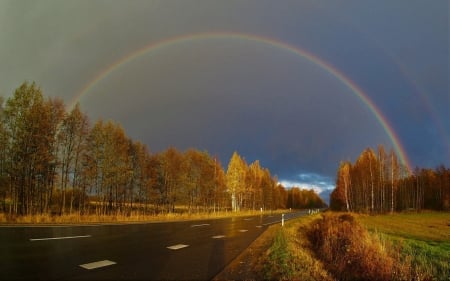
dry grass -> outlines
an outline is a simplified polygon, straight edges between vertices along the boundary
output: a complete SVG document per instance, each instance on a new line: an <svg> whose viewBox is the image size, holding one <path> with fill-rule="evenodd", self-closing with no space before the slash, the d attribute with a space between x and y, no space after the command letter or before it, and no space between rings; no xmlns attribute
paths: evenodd
<svg viewBox="0 0 450 281"><path fill-rule="evenodd" d="M243 211L239 212L220 212L198 213L168 213L153 215L142 215L138 214L124 215L81 215L77 214L57 215L40 214L36 215L14 216L10 216L4 213L0 213L0 223L5 224L72 224L95 223L110 223L133 222L161 222L176 221L191 220L214 219L218 218L260 215L261 211ZM264 214L280 213L284 211L279 210L277 211L266 211L262 213Z"/></svg>
<svg viewBox="0 0 450 281"><path fill-rule="evenodd" d="M402 264L398 263L395 254L391 249L391 245L387 244L376 235L371 235L364 226L357 222L354 216L349 214L324 214L322 219L319 219L313 223L308 233L309 239L312 243L313 248L317 253L317 257L325 263L329 271L337 278L341 280L409 280L414 279L410 275L409 265L405 259Z"/></svg>
<svg viewBox="0 0 450 281"><path fill-rule="evenodd" d="M400 214L385 216L369 216L344 213L325 213L300 218L286 222L285 227L274 226L269 236L271 247L257 260L264 265L261 279L276 280L450 280L450 239L447 239L450 231L449 213ZM240 275L239 279L253 280L255 275ZM405 237L421 237L421 241ZM430 227L434 231L427 231Z"/></svg>

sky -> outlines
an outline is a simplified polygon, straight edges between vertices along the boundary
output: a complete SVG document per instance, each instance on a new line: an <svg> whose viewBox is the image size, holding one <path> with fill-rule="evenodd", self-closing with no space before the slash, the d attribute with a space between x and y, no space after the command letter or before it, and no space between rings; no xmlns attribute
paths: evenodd
<svg viewBox="0 0 450 281"><path fill-rule="evenodd" d="M354 161L366 147L376 148L380 143L402 155L411 167L435 168L440 164L450 167L449 16L449 1L382 0L378 1L265 1L261 0L233 1L204 1L196 0L174 1L99 1L95 0L35 1L0 1L0 96L7 98L25 81L36 81L46 96L62 98L69 108L77 101L93 122L100 119L118 121L130 137L147 144L151 152L156 153L172 145L181 150L193 147L218 156L225 169L233 152L237 151L249 164L257 159L286 186L313 188L326 196L334 186L336 173L340 160Z"/></svg>

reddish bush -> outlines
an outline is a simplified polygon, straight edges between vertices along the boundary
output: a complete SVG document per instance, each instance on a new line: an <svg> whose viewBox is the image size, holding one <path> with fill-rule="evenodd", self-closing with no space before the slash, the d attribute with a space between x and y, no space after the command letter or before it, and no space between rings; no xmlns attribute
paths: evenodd
<svg viewBox="0 0 450 281"><path fill-rule="evenodd" d="M372 237L365 228L358 223L352 215L348 214L325 214L322 219L319 219L313 223L311 228L308 232L308 236L317 255L326 265L329 271L339 280L391 280L395 274L395 264L393 259L386 253L385 249L378 239Z"/></svg>

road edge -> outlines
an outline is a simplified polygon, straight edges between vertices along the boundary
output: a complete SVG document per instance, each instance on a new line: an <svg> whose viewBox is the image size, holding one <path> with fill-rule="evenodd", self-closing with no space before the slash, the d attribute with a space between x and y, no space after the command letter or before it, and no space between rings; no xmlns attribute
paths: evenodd
<svg viewBox="0 0 450 281"><path fill-rule="evenodd" d="M260 234L248 247L229 263L217 274L211 279L215 281L224 280L260 280L264 279L263 262L267 251L271 246L277 230L281 227L278 223L277 225L271 225Z"/></svg>

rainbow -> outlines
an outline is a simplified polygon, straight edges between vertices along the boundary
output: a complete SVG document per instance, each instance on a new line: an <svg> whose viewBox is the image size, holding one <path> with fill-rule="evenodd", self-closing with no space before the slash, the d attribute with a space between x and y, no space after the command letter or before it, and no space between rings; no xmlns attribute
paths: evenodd
<svg viewBox="0 0 450 281"><path fill-rule="evenodd" d="M84 86L69 104L68 108L70 109L98 83L107 77L116 70L128 63L144 55L147 55L172 45L198 40L213 39L227 39L244 40L268 45L291 53L295 55L306 59L332 75L343 84L350 89L352 93L362 101L369 109L381 125L393 144L394 149L399 156L400 161L405 165L408 171L412 171L411 166L406 153L401 144L400 140L380 110L367 95L355 83L334 67L308 52L290 44L273 39L257 35L251 34L232 32L203 32L178 36L170 38L150 44L131 53L124 56L100 71L95 77Z"/></svg>
<svg viewBox="0 0 450 281"><path fill-rule="evenodd" d="M421 103L424 105L433 121L441 138L444 140L444 145L447 150L447 154L450 160L450 137L447 132L443 123L437 114L432 105L428 95L423 87L421 87L417 81L412 76L403 62L389 49L384 46L380 41L366 33L360 30L360 33L364 35L371 43L379 48L397 67L400 73L403 77L410 85L413 90L417 93L421 100ZM358 29L358 27L352 26Z"/></svg>

